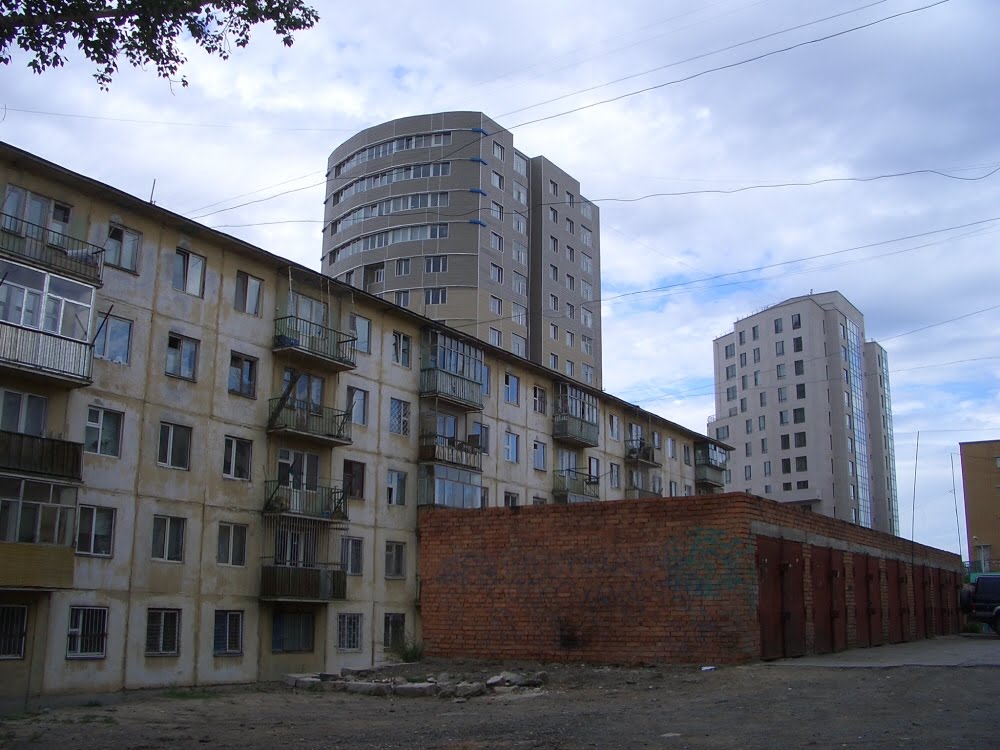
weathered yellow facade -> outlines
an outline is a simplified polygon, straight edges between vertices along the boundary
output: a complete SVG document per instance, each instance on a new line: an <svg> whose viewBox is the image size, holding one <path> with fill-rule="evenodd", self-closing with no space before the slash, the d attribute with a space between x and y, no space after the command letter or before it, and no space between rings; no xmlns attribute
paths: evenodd
<svg viewBox="0 0 1000 750"><path fill-rule="evenodd" d="M0 448L0 703L18 707L58 695L275 679L288 672L330 671L385 662L402 642L420 642L416 524L418 503L490 505L566 502L716 491L724 485L725 447L708 438L408 311L9 146L0 145L0 189L5 197L0 235L0 384L3 412Z"/></svg>

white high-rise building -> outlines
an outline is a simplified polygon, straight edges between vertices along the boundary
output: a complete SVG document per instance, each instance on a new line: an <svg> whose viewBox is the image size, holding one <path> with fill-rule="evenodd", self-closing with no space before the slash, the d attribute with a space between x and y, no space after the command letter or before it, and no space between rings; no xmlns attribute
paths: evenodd
<svg viewBox="0 0 1000 750"><path fill-rule="evenodd" d="M827 515L899 535L890 394L886 351L877 343L864 341L864 316L842 295L836 291L795 297L736 321L732 331L714 340L715 414L710 420L707 433L734 446L729 463L732 487L779 501L800 504Z"/></svg>

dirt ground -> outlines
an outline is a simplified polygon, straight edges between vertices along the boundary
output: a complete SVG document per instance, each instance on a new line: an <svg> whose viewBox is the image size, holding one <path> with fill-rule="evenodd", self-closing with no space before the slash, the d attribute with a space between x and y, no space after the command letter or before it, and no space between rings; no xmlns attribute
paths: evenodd
<svg viewBox="0 0 1000 750"><path fill-rule="evenodd" d="M997 748L1000 735L1000 667L902 667L859 669L758 664L704 671L697 668L624 668L427 661L378 673L380 677L405 677L414 682L447 672L451 680L485 680L505 668L525 675L544 669L549 679L541 688L519 688L467 699L372 697L336 692L313 692L277 685L133 694L115 704L58 709L0 720L0 747L70 750L216 748L255 750L286 748L489 750L496 748L800 748Z"/></svg>

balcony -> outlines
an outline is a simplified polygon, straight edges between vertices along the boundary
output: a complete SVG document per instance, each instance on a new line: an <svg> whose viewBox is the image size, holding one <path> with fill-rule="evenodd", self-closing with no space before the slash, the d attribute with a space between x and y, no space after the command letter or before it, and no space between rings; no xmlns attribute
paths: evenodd
<svg viewBox="0 0 1000 750"><path fill-rule="evenodd" d="M348 445L352 443L350 413L326 407L317 406L290 398L277 397L269 400L269 411L268 432L294 435L309 438L323 443L335 445Z"/></svg>
<svg viewBox="0 0 1000 750"><path fill-rule="evenodd" d="M78 482L82 480L82 462L83 444L7 431L0 431L0 471L7 470L70 480Z"/></svg>
<svg viewBox="0 0 1000 750"><path fill-rule="evenodd" d="M553 496L556 503L570 503L591 502L599 499L599 490L600 484L599 477L573 470L556 471L554 477Z"/></svg>
<svg viewBox="0 0 1000 750"><path fill-rule="evenodd" d="M663 465L656 460L655 451L653 445L646 443L645 439L639 438L637 439L628 439L625 441L626 447L626 452L625 457L627 462L631 463L657 467Z"/></svg>
<svg viewBox="0 0 1000 750"><path fill-rule="evenodd" d="M421 433L419 447L419 462L445 463L478 472L482 472L482 454L479 446L451 437L429 433Z"/></svg>
<svg viewBox="0 0 1000 750"><path fill-rule="evenodd" d="M102 283L104 256L103 248L22 220L7 214L0 214L0 254L15 261L24 262L98 286Z"/></svg>
<svg viewBox="0 0 1000 750"><path fill-rule="evenodd" d="M4 499L0 505L0 587L47 590L72 588L75 555L73 547L76 519L76 487L9 477L5 477L6 490L22 498L29 496L33 499Z"/></svg>
<svg viewBox="0 0 1000 750"><path fill-rule="evenodd" d="M421 370L420 383L420 397L434 397L465 410L481 410L483 406L482 384L478 382L439 368L427 368Z"/></svg>
<svg viewBox="0 0 1000 750"><path fill-rule="evenodd" d="M274 352L315 364L319 364L336 371L356 368L356 353L357 337L331 329L298 317L288 316L276 319L273 347Z"/></svg>
<svg viewBox="0 0 1000 750"><path fill-rule="evenodd" d="M347 521L347 509L343 487L330 486L296 487L273 480L265 481L265 491L267 499L265 504L264 513L275 514L284 514L333 522Z"/></svg>
<svg viewBox="0 0 1000 750"><path fill-rule="evenodd" d="M598 443L599 428L597 424L588 422L581 418L567 413L556 413L553 418L553 440L569 445L580 447L596 447Z"/></svg>
<svg viewBox="0 0 1000 750"><path fill-rule="evenodd" d="M63 337L32 328L23 328L0 320L0 367L14 374L47 380L65 387L75 388L90 385L92 381L93 348L88 342Z"/></svg>
<svg viewBox="0 0 1000 750"><path fill-rule="evenodd" d="M636 500L662 498L662 492L638 487L626 487L625 492L625 498L631 500Z"/></svg>
<svg viewBox="0 0 1000 750"><path fill-rule="evenodd" d="M728 459L728 453L717 445L707 442L695 443L695 478L698 489L711 492L725 487L725 472Z"/></svg>
<svg viewBox="0 0 1000 750"><path fill-rule="evenodd" d="M695 469L695 482L700 485L706 485L715 488L723 488L725 484L725 469L711 464L696 464Z"/></svg>
<svg viewBox="0 0 1000 750"><path fill-rule="evenodd" d="M298 565L287 565L277 564L273 558L265 558L262 563L261 573L260 598L264 600L281 601L304 601L323 602L346 599L346 573L337 565L326 564Z"/></svg>

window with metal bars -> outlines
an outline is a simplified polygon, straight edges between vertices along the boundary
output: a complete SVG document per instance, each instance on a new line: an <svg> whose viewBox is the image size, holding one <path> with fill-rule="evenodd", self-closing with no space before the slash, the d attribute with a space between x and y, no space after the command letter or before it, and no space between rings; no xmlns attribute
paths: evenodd
<svg viewBox="0 0 1000 750"><path fill-rule="evenodd" d="M147 614L146 643L145 652L147 656L173 656L179 654L179 642L180 610L172 609L148 609Z"/></svg>
<svg viewBox="0 0 1000 750"><path fill-rule="evenodd" d="M215 613L213 643L213 654L218 655L242 655L242 643L243 611L235 611L217 610Z"/></svg>
<svg viewBox="0 0 1000 750"><path fill-rule="evenodd" d="M108 608L104 607L71 607L67 646L67 658L104 658L106 649Z"/></svg>
<svg viewBox="0 0 1000 750"><path fill-rule="evenodd" d="M27 613L27 607L22 605L6 605L0 607L0 659L23 659L26 635Z"/></svg>

